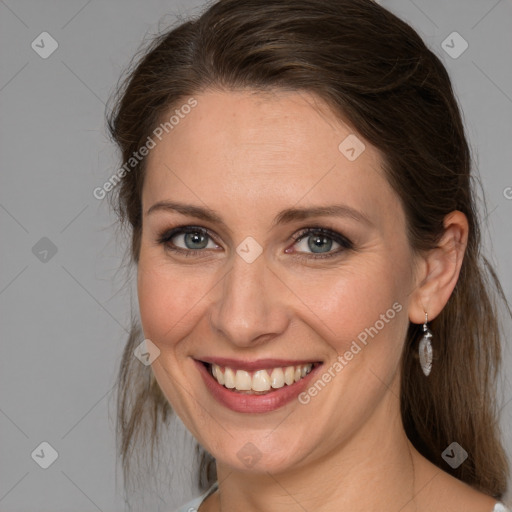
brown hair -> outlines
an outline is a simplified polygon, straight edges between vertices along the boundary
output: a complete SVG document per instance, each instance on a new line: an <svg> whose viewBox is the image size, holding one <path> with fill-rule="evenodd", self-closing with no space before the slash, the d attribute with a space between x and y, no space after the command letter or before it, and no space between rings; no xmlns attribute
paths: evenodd
<svg viewBox="0 0 512 512"><path fill-rule="evenodd" d="M446 69L411 27L372 0L222 0L210 6L199 18L185 22L154 39L133 67L119 92L109 118L109 128L125 162L142 146L170 109L205 90L259 90L282 89L312 92L325 101L342 119L348 120L358 133L382 152L386 176L400 199L406 214L409 243L415 251L424 251L435 247L443 232L443 218L455 209L463 212L469 221L469 239L458 282L444 310L431 322L436 356L430 377L423 377L416 355L421 326L410 324L404 348L401 387L401 413L407 435L418 451L439 467L463 481L499 499L506 490L508 468L498 429L495 392L500 359L500 335L496 299L502 299L509 309L495 273L480 252L480 233L470 174L471 160L461 116ZM159 427L168 422L172 409L148 370L133 357L133 350L142 339L141 327L134 324L121 361L118 394L118 431L125 478L129 475L129 460L139 441L150 438L152 455ZM141 190L144 177L144 158L120 183L113 203L122 223L128 221L131 229L131 259L137 264L141 235ZM464 463L454 470L441 459L441 452L455 440L470 454ZM201 450L201 490L207 487L216 479L212 456Z"/></svg>

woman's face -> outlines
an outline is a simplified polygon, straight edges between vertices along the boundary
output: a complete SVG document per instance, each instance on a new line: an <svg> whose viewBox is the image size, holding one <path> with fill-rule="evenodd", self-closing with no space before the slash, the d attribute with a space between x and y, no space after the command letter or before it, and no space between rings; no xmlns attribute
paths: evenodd
<svg viewBox="0 0 512 512"><path fill-rule="evenodd" d="M138 292L143 332L161 352L151 366L163 393L193 435L220 462L238 469L275 472L311 463L336 452L363 435L368 450L380 445L384 435L399 428L399 364L408 322L408 306L415 281L413 254L407 242L404 212L398 198L384 177L379 152L333 115L323 103L304 93L286 92L266 93L245 92L205 92L196 96L197 106L181 110L179 122L150 150L142 197L143 223L138 274ZM217 382L202 362L218 363L224 385ZM304 374L297 365L312 363L311 373Z"/></svg>

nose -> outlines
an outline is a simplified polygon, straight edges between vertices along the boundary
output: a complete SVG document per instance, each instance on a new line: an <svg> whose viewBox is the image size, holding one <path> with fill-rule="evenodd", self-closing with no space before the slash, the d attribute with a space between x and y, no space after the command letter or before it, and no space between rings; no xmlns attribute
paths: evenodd
<svg viewBox="0 0 512 512"><path fill-rule="evenodd" d="M269 268L262 254L254 262L248 263L235 253L231 268L220 283L218 289L219 297L211 304L210 321L213 329L224 337L231 343L241 348L255 346L269 341L285 332L289 322L290 313L286 306L286 293L291 294L276 275L276 271Z"/></svg>

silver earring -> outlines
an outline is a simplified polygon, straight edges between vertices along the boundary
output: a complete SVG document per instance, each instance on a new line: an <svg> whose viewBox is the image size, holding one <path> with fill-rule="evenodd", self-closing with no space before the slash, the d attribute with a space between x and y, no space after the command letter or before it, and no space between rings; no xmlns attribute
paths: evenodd
<svg viewBox="0 0 512 512"><path fill-rule="evenodd" d="M432 332L427 328L428 316L425 312L425 322L423 325L423 329L424 333L422 338L419 344L419 356L420 364L423 372L427 377L430 373L432 368L433 352L432 343L431 345Z"/></svg>

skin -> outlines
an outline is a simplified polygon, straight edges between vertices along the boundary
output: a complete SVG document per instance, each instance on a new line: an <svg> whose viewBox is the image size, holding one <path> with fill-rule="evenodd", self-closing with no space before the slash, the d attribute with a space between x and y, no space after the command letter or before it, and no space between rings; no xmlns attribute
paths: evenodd
<svg viewBox="0 0 512 512"><path fill-rule="evenodd" d="M138 274L138 293L143 332L161 351L151 368L165 396L192 434L216 458L220 489L202 504L199 512L224 511L387 511L492 511L494 500L449 476L422 457L407 440L401 423L399 406L400 358L409 322L423 324L426 311L431 320L443 309L456 284L467 240L467 220L461 212L453 212L445 218L445 233L438 247L426 254L415 254L408 243L403 206L383 175L380 152L364 140L365 150L352 162L338 150L339 143L355 131L331 112L318 98L302 92L207 91L195 96L199 104L150 151L142 196L143 223ZM288 358L323 362L328 368L361 332L372 325L397 302L402 308L314 399L304 406L295 400L275 411L257 414L237 413L217 404L205 387L192 359L213 356L253 359ZM161 233L182 225L202 226L212 234L207 247L188 257L176 253L157 241ZM275 217L284 208L333 205L344 204L366 215L368 223L347 217L323 216L272 226ZM353 241L353 249L343 249L335 242L322 250L336 257L314 260L307 236L297 243L290 237L306 228L320 226L336 231ZM148 214L149 207L160 201L175 201L215 210L225 225L172 211L156 210ZM250 235L262 247L262 255L249 264L235 250ZM250 469L236 454L249 442L254 445L262 458ZM171 242L186 251L184 236L176 235Z"/></svg>

